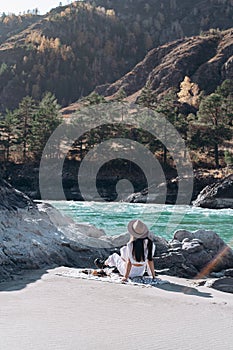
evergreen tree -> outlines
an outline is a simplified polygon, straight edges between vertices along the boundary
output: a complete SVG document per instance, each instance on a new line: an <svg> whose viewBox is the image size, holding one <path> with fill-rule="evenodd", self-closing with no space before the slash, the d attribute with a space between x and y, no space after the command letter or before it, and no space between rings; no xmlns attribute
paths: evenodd
<svg viewBox="0 0 233 350"><path fill-rule="evenodd" d="M5 152L5 158L7 162L9 161L10 157L10 151L11 147L17 144L17 121L16 117L14 113L8 110L7 110L5 116L1 115L0 118L0 130L1 134L0 145L4 146Z"/></svg>
<svg viewBox="0 0 233 350"><path fill-rule="evenodd" d="M230 95L233 96L233 80L227 79L216 89L216 93L217 93L226 98Z"/></svg>
<svg viewBox="0 0 233 350"><path fill-rule="evenodd" d="M233 153L229 152L231 151L225 150L224 155L225 161L228 167L229 165L230 167L233 166Z"/></svg>
<svg viewBox="0 0 233 350"><path fill-rule="evenodd" d="M137 103L141 106L145 107L150 108L154 107L156 100L156 98L154 94L152 89L148 86L146 85L142 90L140 95L138 99L137 98Z"/></svg>
<svg viewBox="0 0 233 350"><path fill-rule="evenodd" d="M127 97L126 93L123 87L121 87L114 96L114 100L120 102L122 102L124 99L125 98Z"/></svg>
<svg viewBox="0 0 233 350"><path fill-rule="evenodd" d="M155 111L162 114L164 117L164 121L163 126L161 131L161 135L163 136L164 143L163 141L163 163L167 165L167 150L166 146L168 138L174 137L176 136L168 134L168 123L175 125L175 122L177 118L178 112L176 107L177 97L176 93L174 89L172 89L168 92L160 99L155 108Z"/></svg>
<svg viewBox="0 0 233 350"><path fill-rule="evenodd" d="M209 135L209 146L214 146L214 151L216 167L219 168L219 146L223 144L224 141L231 138L231 132L229 124L229 120L225 113L224 108L224 104L225 100L223 96L217 93L213 93L208 96L202 100L199 110L198 115L199 120L205 127L204 132Z"/></svg>
<svg viewBox="0 0 233 350"><path fill-rule="evenodd" d="M81 100L83 101L87 101L89 105L94 105L102 103L105 103L106 101L104 97L95 92L92 93L85 98Z"/></svg>
<svg viewBox="0 0 233 350"><path fill-rule="evenodd" d="M42 154L44 148L48 140L52 133L61 122L61 119L59 111L60 107L57 102L57 100L51 92L47 92L39 104L36 112L34 115L32 126L32 131L30 139L30 150L33 153L35 160L39 160Z"/></svg>
<svg viewBox="0 0 233 350"><path fill-rule="evenodd" d="M20 102L18 110L16 110L16 116L18 120L18 128L19 132L18 134L19 138L19 142L23 143L22 144L23 150L23 161L25 162L27 158L29 149L29 141L31 137L32 133L32 127L33 119L36 109L35 101L34 101L31 97L27 96Z"/></svg>
<svg viewBox="0 0 233 350"><path fill-rule="evenodd" d="M217 93L223 97L222 108L223 111L225 115L226 121L230 124L228 125L233 126L233 80L227 79L216 89L216 93Z"/></svg>

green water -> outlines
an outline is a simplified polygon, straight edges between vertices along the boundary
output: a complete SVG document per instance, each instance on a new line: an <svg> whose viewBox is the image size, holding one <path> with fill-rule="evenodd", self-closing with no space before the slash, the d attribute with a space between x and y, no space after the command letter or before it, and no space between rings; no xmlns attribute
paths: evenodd
<svg viewBox="0 0 233 350"><path fill-rule="evenodd" d="M189 206L146 204L133 204L114 202L111 203L107 202L85 202L63 201L53 201L49 202L63 213L71 217L79 223L83 222L91 224L99 228L104 229L107 235L121 234L127 231L127 223L132 219L139 218L145 222L152 232L167 239L171 239L174 232L178 229L185 229L191 231L201 229L212 230L219 234L222 239L233 246L233 209L228 209L218 210L197 208Z"/></svg>

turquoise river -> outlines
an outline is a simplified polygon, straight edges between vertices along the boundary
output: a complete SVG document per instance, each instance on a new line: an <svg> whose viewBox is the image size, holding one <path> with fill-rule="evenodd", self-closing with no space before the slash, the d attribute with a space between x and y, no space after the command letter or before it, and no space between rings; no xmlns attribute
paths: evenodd
<svg viewBox="0 0 233 350"><path fill-rule="evenodd" d="M145 222L153 233L157 235L162 236L168 240L172 238L175 231L179 229L185 229L191 231L201 229L212 230L219 234L222 239L233 247L233 209L227 209L218 210L208 209L204 209L190 206L170 205L146 204L132 204L116 202L85 202L63 201L54 201L49 202L64 214L71 217L76 221L80 223L82 222L91 224L105 231L107 235L111 235L120 234L126 232L127 223L132 219L139 218Z"/></svg>

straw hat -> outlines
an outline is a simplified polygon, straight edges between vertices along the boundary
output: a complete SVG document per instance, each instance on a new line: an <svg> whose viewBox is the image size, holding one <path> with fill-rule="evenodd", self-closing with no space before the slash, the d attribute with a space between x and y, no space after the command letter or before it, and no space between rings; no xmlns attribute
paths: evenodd
<svg viewBox="0 0 233 350"><path fill-rule="evenodd" d="M137 238L141 238L142 239L148 237L149 230L148 229L146 225L140 220L131 220L128 224L128 231L133 237L137 239Z"/></svg>

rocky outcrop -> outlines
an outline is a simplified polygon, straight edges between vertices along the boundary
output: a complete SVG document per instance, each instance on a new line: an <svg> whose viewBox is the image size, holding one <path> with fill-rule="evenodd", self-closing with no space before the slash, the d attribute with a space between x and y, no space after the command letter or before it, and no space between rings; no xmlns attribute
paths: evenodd
<svg viewBox="0 0 233 350"><path fill-rule="evenodd" d="M37 204L33 202L24 194L16 190L4 181L1 181L0 186L0 281L7 279L25 269L36 269L58 265L89 267L93 266L94 257L109 254L115 247L109 239L102 240L101 237L105 237L105 233L90 225L80 224L75 223L72 219L64 216L57 210L48 204L42 203Z"/></svg>
<svg viewBox="0 0 233 350"><path fill-rule="evenodd" d="M112 84L105 87L101 86L97 91L105 96L110 96L116 94L119 90L123 88L128 97L132 95L136 97L140 95L140 90L146 85L152 88L156 95L162 94L170 88L174 87L178 88L185 76L189 76L193 82L197 83L200 89L208 93L213 92L224 80L233 78L233 30L231 29L224 32L212 35L204 36L198 36L180 39L151 50L142 61L135 66L131 71Z"/></svg>
<svg viewBox="0 0 233 350"><path fill-rule="evenodd" d="M177 199L179 185L181 181L184 189L191 185L189 180L176 177L159 184L154 190L154 194L148 196L148 187L142 191L134 193L123 199L124 202L133 203L151 203L164 204L164 193L166 193L166 197L165 204L175 204ZM184 193L179 192L179 204L191 204L187 202L187 191L182 192Z"/></svg>
<svg viewBox="0 0 233 350"><path fill-rule="evenodd" d="M233 174L231 174L231 175L221 180L214 184L205 187L200 193L197 198L193 203L193 205L198 206L205 208L218 209L229 208L233 209Z"/></svg>
<svg viewBox="0 0 233 350"><path fill-rule="evenodd" d="M163 194L166 193L166 199L165 204L176 204L178 192L182 182L183 193L179 192L179 204L183 203L184 204L192 204L187 202L187 194L186 189L190 184L190 180L187 180L187 178L182 178L177 176L169 179L165 182L159 184L154 190L154 195L148 196L148 188L146 188L142 191L133 193L127 197L123 199L124 202L133 203L158 203L156 204L164 203L164 198ZM193 189L192 200L196 199L201 190L208 184L209 186L217 182L213 175L201 175L200 172L194 172L193 183ZM188 187L188 191L191 189Z"/></svg>
<svg viewBox="0 0 233 350"><path fill-rule="evenodd" d="M5 181L1 179L0 180L0 210L2 209L15 210L18 208L23 208L27 209L31 208L35 208L35 205L31 199L27 196L21 192L13 188L10 184Z"/></svg>
<svg viewBox="0 0 233 350"><path fill-rule="evenodd" d="M160 243L157 247L155 255L155 268L158 270L164 270L164 273L188 278L195 277L202 277L209 276L211 272L215 271L216 272L221 271L225 269L229 269L233 267L233 251L215 232L202 230L191 232L183 230L176 231L172 240L168 242Z"/></svg>
<svg viewBox="0 0 233 350"><path fill-rule="evenodd" d="M113 247L111 243L97 238L104 235L104 233L89 225L77 225L72 220L64 216L54 208L43 205L38 205L38 207L28 209L0 210L0 281L1 281L25 269L38 269L48 267L65 265L70 266L89 267L93 266L94 257L109 253Z"/></svg>
<svg viewBox="0 0 233 350"><path fill-rule="evenodd" d="M185 230L179 230L174 233L174 238L168 241L162 237L154 236L154 241L156 248L154 258L155 270L160 274L164 274L187 278L203 278L208 277L213 278L226 276L230 277L233 276L233 251L214 231L200 230L192 232ZM126 233L119 236L114 237L102 237L103 240L111 240L111 242L116 248L126 244L130 238L128 233Z"/></svg>
<svg viewBox="0 0 233 350"><path fill-rule="evenodd" d="M106 236L104 232L90 225L76 223L71 218L64 216L57 210L47 203L33 203L24 195L2 181L0 189L2 204L0 208L0 282L25 269L36 269L61 265L81 267L93 267L93 261L96 256L106 257L111 253L119 250L119 248L127 243L129 239L128 233L117 236ZM161 237L155 236L156 251L154 258L156 270L162 273L188 278L209 276L212 272L226 271L222 276L232 278L233 270L233 252L215 232L202 230L191 232L184 230L176 231L172 240L168 241Z"/></svg>

